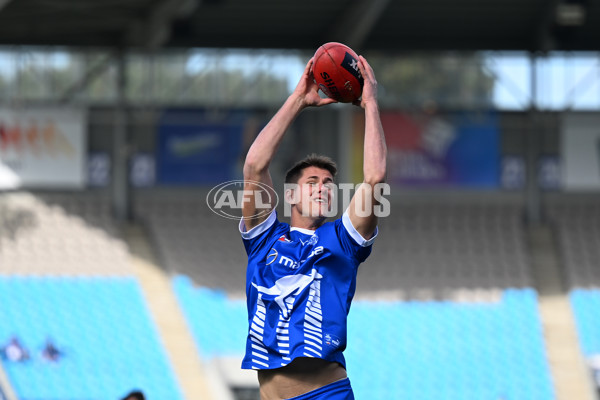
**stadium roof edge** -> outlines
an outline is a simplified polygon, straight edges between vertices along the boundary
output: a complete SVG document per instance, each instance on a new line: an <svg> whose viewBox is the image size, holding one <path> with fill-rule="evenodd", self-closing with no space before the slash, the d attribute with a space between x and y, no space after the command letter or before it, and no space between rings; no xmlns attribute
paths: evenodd
<svg viewBox="0 0 600 400"><path fill-rule="evenodd" d="M415 0L389 1L345 0L289 2L270 0L115 0L93 0L0 0L0 45L17 45L139 49L155 49L161 47L253 48L313 50L326 41L345 42L361 50L395 52L422 50L509 50L543 52L554 50L575 51L597 51L600 34L600 5L586 0L456 0L450 3L442 0Z"/></svg>

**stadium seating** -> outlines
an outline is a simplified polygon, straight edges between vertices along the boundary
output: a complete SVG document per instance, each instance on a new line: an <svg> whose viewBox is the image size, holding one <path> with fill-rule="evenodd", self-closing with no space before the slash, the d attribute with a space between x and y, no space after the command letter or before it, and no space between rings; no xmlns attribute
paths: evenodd
<svg viewBox="0 0 600 400"><path fill-rule="evenodd" d="M544 341L522 228L520 205L513 202L393 201L391 216L381 219L372 257L359 268L357 294L349 318L348 369L358 398L387 399L402 393L405 399L554 399L544 348ZM21 398L77 398L114 399L135 387L146 390L150 400L182 398L128 261L128 250L118 225L111 219L106 198L87 193L7 193L0 196L0 299L5 317L0 325L0 341L16 334L36 353L48 336L68 353L64 361L54 366L35 358L26 364L4 364L13 385ZM205 205L205 190L170 189L148 191L136 197L135 212L148 228L163 266L174 275L173 288L202 358L242 357L247 327L244 290L246 260L236 221L219 218ZM595 319L600 281L597 264L600 239L598 207L593 203L552 205L549 215L555 226L584 355L600 352L600 328Z"/></svg>
<svg viewBox="0 0 600 400"><path fill-rule="evenodd" d="M577 289L570 292L570 299L574 312L579 335L580 342L584 355L588 357L592 355L596 355L600 354L600 319L598 315L600 308L600 288L592 290L588 289Z"/></svg>
<svg viewBox="0 0 600 400"><path fill-rule="evenodd" d="M407 399L553 399L551 380L545 358L543 337L538 316L535 293L528 289L504 291L500 303L411 302L399 303L369 303L359 302L353 306L349 321L349 349L347 357L356 392L366 395L374 383L380 399L393 398L399 393L405 393ZM364 368L373 365L378 368Z"/></svg>
<svg viewBox="0 0 600 400"><path fill-rule="evenodd" d="M15 192L0 195L0 258L0 274L39 275L113 275L117 276L132 275L127 260L127 252L126 245L115 222L111 218L107 198L88 192L58 193L45 193Z"/></svg>
<svg viewBox="0 0 600 400"><path fill-rule="evenodd" d="M210 359L217 357L238 356L244 352L247 329L247 322L246 303L240 299L230 300L224 291L195 286L192 280L188 276L179 275L173 278L173 287L199 350L203 358Z"/></svg>
<svg viewBox="0 0 600 400"><path fill-rule="evenodd" d="M153 239L164 267L170 272L187 275L197 283L205 287L222 289L235 296L242 297L245 289L244 285L246 260L241 238L239 237L237 221L225 219L213 213L206 205L206 191L186 190L157 191L147 192L139 198L136 204L136 214L146 225Z"/></svg>
<svg viewBox="0 0 600 400"><path fill-rule="evenodd" d="M599 266L600 254L600 205L597 200L597 196L587 196L581 195L574 198L557 198L550 202L548 209L548 216L556 231L558 248L564 270L564 279L569 292L569 298L575 319L581 350L585 358L600 354L600 320L597 315L600 308L600 270Z"/></svg>
<svg viewBox="0 0 600 400"><path fill-rule="evenodd" d="M520 208L516 205L503 205L478 203L455 204L438 202L437 204L393 204L391 216L381 219L379 225L380 231L371 256L359 271L358 294L370 297L390 293L401 299L449 299L465 301L488 301L497 299L501 289L512 287L520 288L533 286L520 220Z"/></svg>
<svg viewBox="0 0 600 400"><path fill-rule="evenodd" d="M32 359L22 363L4 362L4 367L19 398L24 399L80 399L113 400L120 398L133 389L143 389L149 400L183 399L144 301L138 283L131 277L104 278L100 277L76 277L66 278L2 276L0 280L0 302L3 314L0 330L0 340L6 341L13 335L17 335L32 354ZM47 363L40 358L39 351L49 336L66 355L57 363Z"/></svg>
<svg viewBox="0 0 600 400"><path fill-rule="evenodd" d="M450 299L464 301L487 301L497 299L503 287L529 287L533 285L521 225L521 209L518 204L454 203L450 202L422 203L417 201L411 203L401 202L393 203L391 216L380 219L379 232L372 256L360 267L357 290L357 298L414 299ZM147 192L136 204L137 215L147 224L166 268L171 272L186 275L199 285L225 290L230 296L243 297L246 259L241 239L237 231L237 221L225 219L213 213L205 204L205 194L200 191Z"/></svg>
<svg viewBox="0 0 600 400"><path fill-rule="evenodd" d="M566 282L570 289L577 288L600 288L600 268L598 268L598 260L600 260L600 219L600 205L597 199L588 199L584 198L569 201L564 199L551 203L548 209L550 222L555 226L558 238L558 245L565 271Z"/></svg>
<svg viewBox="0 0 600 400"><path fill-rule="evenodd" d="M357 300L353 305L349 317L348 348L345 353L350 377L357 398L379 400L398 398L409 400L447 399L452 400L511 399L550 400L554 398L552 384L545 356L543 336L537 310L536 293L530 289L504 290L499 303L467 303L424 301L394 302ZM241 364L246 330L246 310L244 301L228 298L223 291L196 287L188 277L179 276L173 279L173 285L201 353L206 358L238 356Z"/></svg>
<svg viewBox="0 0 600 400"><path fill-rule="evenodd" d="M346 352L353 384L358 398L382 399L396 398L399 392L405 399L482 399L487 398L552 399L553 395L536 301L521 224L521 209L518 204L430 202L404 202L393 204L391 216L380 220L379 233L372 256L359 269L357 296L349 318L349 347ZM242 356L246 330L246 312L243 298L245 258L235 223L212 214L197 193L183 191L175 196L155 194L139 203L138 210L149 226L165 263L171 271L180 275L174 279L173 286L202 356L208 358Z"/></svg>

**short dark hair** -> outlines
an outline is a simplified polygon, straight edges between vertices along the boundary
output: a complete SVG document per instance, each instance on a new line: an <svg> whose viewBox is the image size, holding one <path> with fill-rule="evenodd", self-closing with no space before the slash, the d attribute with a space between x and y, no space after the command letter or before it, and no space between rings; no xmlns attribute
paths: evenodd
<svg viewBox="0 0 600 400"><path fill-rule="evenodd" d="M312 166L327 170L335 177L337 170L337 165L330 157L313 153L307 156L303 159L299 161L290 168L286 173L285 179L285 183L297 183L300 178L303 170L307 168Z"/></svg>
<svg viewBox="0 0 600 400"><path fill-rule="evenodd" d="M134 390L124 397L122 400L145 400L145 396L144 396L143 392L142 392L138 390Z"/></svg>

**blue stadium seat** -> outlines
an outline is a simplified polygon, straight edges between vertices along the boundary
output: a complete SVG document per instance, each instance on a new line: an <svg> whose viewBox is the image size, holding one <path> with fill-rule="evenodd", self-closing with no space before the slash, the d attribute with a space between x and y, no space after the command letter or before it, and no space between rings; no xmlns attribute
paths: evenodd
<svg viewBox="0 0 600 400"><path fill-rule="evenodd" d="M594 354L600 354L600 318L598 318L600 307L600 289L576 289L571 291L570 296L570 300L574 314L578 331L581 348L584 355L589 357Z"/></svg>
<svg viewBox="0 0 600 400"><path fill-rule="evenodd" d="M247 319L245 302L241 300L228 300L224 291L195 288L188 277L178 276L173 279L173 287L190 327L200 354L205 358L209 359L215 356L237 355L244 351L245 339L247 330L246 323Z"/></svg>
<svg viewBox="0 0 600 400"><path fill-rule="evenodd" d="M398 398L405 400L479 400L486 399L553 400L554 396L549 369L546 359L542 331L538 313L536 292L531 289L507 289L498 303L461 303L428 301L392 302L358 300L353 303L348 320L348 348L345 353L348 364L348 370L357 398L371 400ZM195 287L188 277L179 276L174 278L173 285L200 352L205 357L234 356L243 357L247 319L244 301L227 299L224 292Z"/></svg>
<svg viewBox="0 0 600 400"><path fill-rule="evenodd" d="M133 278L115 278L83 277L74 278L26 277L0 277L0 297L5 311L0 326L0 341L6 341L13 335L17 335L32 354L32 359L25 363L3 363L8 375L19 397L24 399L79 398L103 400L116 400L134 388L142 389L150 400L174 399L178 400L183 398L143 299L140 287ZM41 359L40 350L48 336L65 352L65 356L58 364L49 364Z"/></svg>

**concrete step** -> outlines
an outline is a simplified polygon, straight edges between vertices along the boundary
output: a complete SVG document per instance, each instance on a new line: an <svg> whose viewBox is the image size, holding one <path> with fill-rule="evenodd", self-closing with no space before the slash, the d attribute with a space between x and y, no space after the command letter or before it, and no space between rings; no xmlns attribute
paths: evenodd
<svg viewBox="0 0 600 400"><path fill-rule="evenodd" d="M556 250L555 241L552 230L545 226L538 226L529 229L528 234L531 265L539 297L539 312L544 334L547 356L550 368L557 400L596 400L593 384L581 350L572 309L561 278L559 256Z"/></svg>
<svg viewBox="0 0 600 400"><path fill-rule="evenodd" d="M172 288L171 281L167 273L159 267L156 258L142 229L138 226L129 226L126 235L131 255L131 263L143 291L145 299L158 330L169 359L184 395L187 400L215 400L219 399L211 388L209 380L210 373L198 355L194 340L189 330Z"/></svg>
<svg viewBox="0 0 600 400"><path fill-rule="evenodd" d="M556 396L557 400L577 399L586 400L595 400L590 374L581 352L569 301L567 296L547 298L541 296L539 306L545 338L547 355L555 385Z"/></svg>
<svg viewBox="0 0 600 400"><path fill-rule="evenodd" d="M0 399L11 400L18 400L18 399L9 379L5 372L1 362L0 363ZM4 397L1 396L4 395Z"/></svg>

